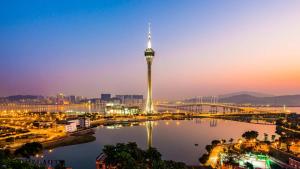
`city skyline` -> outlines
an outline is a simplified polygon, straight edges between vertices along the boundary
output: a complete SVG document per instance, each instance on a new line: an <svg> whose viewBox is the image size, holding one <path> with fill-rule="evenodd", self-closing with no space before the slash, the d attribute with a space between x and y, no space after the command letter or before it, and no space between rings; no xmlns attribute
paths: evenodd
<svg viewBox="0 0 300 169"><path fill-rule="evenodd" d="M158 55L153 66L153 95L155 99L181 98L202 95L217 95L240 91L254 91L278 95L285 94L299 94L300 74L300 53L298 45L300 43L299 2L293 1L286 3L274 0L272 4L266 2L256 1L230 1L215 3L207 1L193 1L174 3L167 1L136 2L106 1L85 3L81 1L68 1L62 2L56 1L42 2L34 1L30 5L20 1L18 3L8 2L1 2L0 23L0 54L1 58L0 67L0 96L23 94L54 95L60 92L91 97L98 97L100 93L133 93L146 95L146 69L143 52L146 46L147 24L149 20L154 26L154 47Z"/></svg>

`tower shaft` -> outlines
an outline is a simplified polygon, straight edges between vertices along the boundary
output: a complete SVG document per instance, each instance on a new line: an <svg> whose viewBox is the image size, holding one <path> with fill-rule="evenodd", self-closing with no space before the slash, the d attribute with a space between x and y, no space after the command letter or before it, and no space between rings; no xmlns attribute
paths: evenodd
<svg viewBox="0 0 300 169"><path fill-rule="evenodd" d="M147 114L151 114L154 113L154 109L152 97L152 63L155 53L153 49L152 50L151 38L150 27L150 23L149 25L148 42L147 47L144 54L145 54L146 59L147 63L147 95L147 99L146 104L145 111Z"/></svg>
<svg viewBox="0 0 300 169"><path fill-rule="evenodd" d="M153 107L152 92L152 71L151 73L152 69L152 57L150 61L150 59L147 59L147 84L148 88L147 93L146 111L147 114L149 114L153 113Z"/></svg>

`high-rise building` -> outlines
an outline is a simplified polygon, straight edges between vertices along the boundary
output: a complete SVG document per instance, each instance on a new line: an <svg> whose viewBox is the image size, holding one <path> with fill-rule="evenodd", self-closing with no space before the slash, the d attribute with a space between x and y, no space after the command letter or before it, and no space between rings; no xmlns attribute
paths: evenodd
<svg viewBox="0 0 300 169"><path fill-rule="evenodd" d="M154 110L152 96L152 88L151 73L151 69L152 63L155 53L155 52L152 48L151 40L151 36L150 23L149 25L148 40L147 47L144 53L146 58L147 64L147 83L148 87L147 94L147 99L146 103L145 112L146 114L150 114L154 113Z"/></svg>
<svg viewBox="0 0 300 169"><path fill-rule="evenodd" d="M76 103L76 96L72 95L68 97L70 98L69 99L70 103L74 103L72 104Z"/></svg>
<svg viewBox="0 0 300 169"><path fill-rule="evenodd" d="M130 106L142 106L143 102L143 95L116 95L115 97L121 100L121 104L122 104Z"/></svg>
<svg viewBox="0 0 300 169"><path fill-rule="evenodd" d="M100 100L101 99L103 101L110 101L111 97L111 94L101 94Z"/></svg>
<svg viewBox="0 0 300 169"><path fill-rule="evenodd" d="M59 104L64 104L65 98L64 94L62 93L58 93L56 99L56 103Z"/></svg>

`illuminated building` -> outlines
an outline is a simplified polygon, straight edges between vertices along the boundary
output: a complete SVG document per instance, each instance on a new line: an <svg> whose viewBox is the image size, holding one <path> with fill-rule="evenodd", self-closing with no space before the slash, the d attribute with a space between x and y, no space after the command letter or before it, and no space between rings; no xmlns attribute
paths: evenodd
<svg viewBox="0 0 300 169"><path fill-rule="evenodd" d="M56 97L57 101L57 104L63 104L64 100L64 96L63 93L59 93L58 95L57 93L57 99Z"/></svg>
<svg viewBox="0 0 300 169"><path fill-rule="evenodd" d="M75 132L77 130L77 126L75 122L68 122L65 126L66 133L67 132Z"/></svg>
<svg viewBox="0 0 300 169"><path fill-rule="evenodd" d="M86 117L81 117L83 118L79 118L80 127L82 128L86 128L90 127L90 118Z"/></svg>
<svg viewBox="0 0 300 169"><path fill-rule="evenodd" d="M79 119L75 118L71 119L68 119L67 122L71 123L75 123L77 125L75 126L80 126L80 123Z"/></svg>
<svg viewBox="0 0 300 169"><path fill-rule="evenodd" d="M147 99L146 103L145 112L146 114L150 114L154 113L154 110L152 96L152 88L151 73L151 69L152 63L155 53L153 49L152 50L151 38L150 23L149 25L148 40L147 47L144 53L146 58L147 64L147 78L148 76L147 83L148 87L147 94Z"/></svg>
<svg viewBox="0 0 300 169"><path fill-rule="evenodd" d="M105 109L106 114L111 115L130 115L139 114L140 110L138 107L134 106L125 106L120 104L108 103L107 102Z"/></svg>
<svg viewBox="0 0 300 169"><path fill-rule="evenodd" d="M121 104L123 104L127 106L139 106L143 104L143 95L116 95L115 97L121 100Z"/></svg>
<svg viewBox="0 0 300 169"><path fill-rule="evenodd" d="M75 102L76 104L76 96L72 95L70 96L69 97L69 102L74 104Z"/></svg>

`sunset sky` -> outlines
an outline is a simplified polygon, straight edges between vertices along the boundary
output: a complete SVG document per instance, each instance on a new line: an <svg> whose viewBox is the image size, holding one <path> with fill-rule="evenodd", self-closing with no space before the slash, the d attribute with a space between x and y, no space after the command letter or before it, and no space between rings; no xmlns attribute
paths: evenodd
<svg viewBox="0 0 300 169"><path fill-rule="evenodd" d="M116 94L146 94L146 63L143 51L146 47L148 21L152 23L152 44L156 54L153 63L153 94L155 99L183 98L201 95L216 95L240 91L254 91L278 95L285 94L300 94L300 1L294 0L214 0L155 0L151 1L141 0L97 0L93 1L65 0L45 0L27 1L2 0L0 6L0 96L23 94L55 95L60 92L91 97L99 97L100 93L105 92Z"/></svg>

